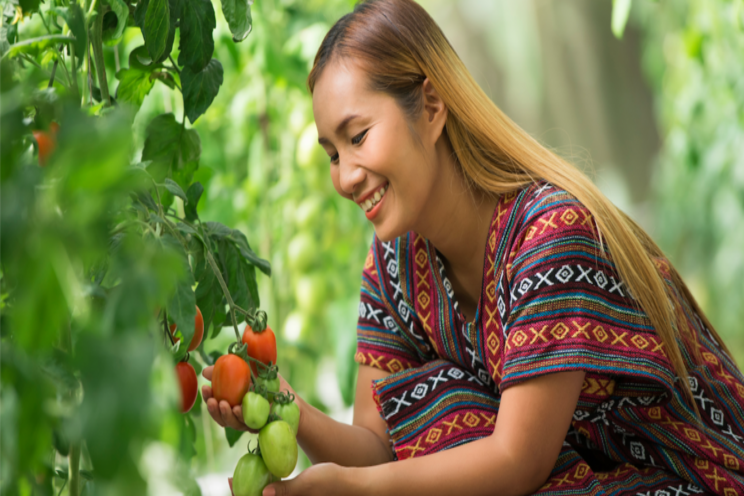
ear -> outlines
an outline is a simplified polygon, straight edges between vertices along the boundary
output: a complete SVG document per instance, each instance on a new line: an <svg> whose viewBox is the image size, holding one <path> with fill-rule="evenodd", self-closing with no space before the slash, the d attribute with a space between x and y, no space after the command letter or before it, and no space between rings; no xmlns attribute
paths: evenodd
<svg viewBox="0 0 744 496"><path fill-rule="evenodd" d="M448 114L448 110L437 91L434 87L430 79L427 77L422 84L422 89L424 104L423 112L424 124L427 130L427 134L433 137L435 142L441 136Z"/></svg>

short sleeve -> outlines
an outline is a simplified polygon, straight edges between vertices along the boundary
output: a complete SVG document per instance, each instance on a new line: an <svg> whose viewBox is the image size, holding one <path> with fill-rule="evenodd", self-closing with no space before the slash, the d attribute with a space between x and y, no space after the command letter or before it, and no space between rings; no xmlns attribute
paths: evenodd
<svg viewBox="0 0 744 496"><path fill-rule="evenodd" d="M572 196L564 191L554 190L525 209L506 265L510 305L505 328L504 364L501 386L502 390L513 384L548 373L583 370L590 374L614 376L636 385L652 396L673 390L674 374L661 340L652 327L649 319L632 298L616 271L608 253L601 251L592 215Z"/></svg>
<svg viewBox="0 0 744 496"><path fill-rule="evenodd" d="M401 330L398 314L386 304L385 289L381 284L376 261L378 243L376 239L367 256L362 274L361 290L357 328L357 350L355 356L355 361L361 364L372 366L393 373L422 365L416 349Z"/></svg>

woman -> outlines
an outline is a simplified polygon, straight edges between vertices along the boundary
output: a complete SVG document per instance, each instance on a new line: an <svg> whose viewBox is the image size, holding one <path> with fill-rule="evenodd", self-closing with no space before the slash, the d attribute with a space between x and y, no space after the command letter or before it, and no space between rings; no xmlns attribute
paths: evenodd
<svg viewBox="0 0 744 496"><path fill-rule="evenodd" d="M744 379L726 348L658 247L635 223L614 207L585 176L535 141L500 112L475 83L432 18L412 0L372 0L359 5L335 24L321 45L308 80L320 143L329 155L332 182L339 194L359 204L377 233L363 272L356 360L359 366L353 425L339 424L298 398L301 414L298 441L315 465L295 479L267 486L264 495L400 494L405 495L613 494L632 495L744 494ZM202 388L211 416L222 425L244 430L240 408L216 402L209 387Z"/></svg>

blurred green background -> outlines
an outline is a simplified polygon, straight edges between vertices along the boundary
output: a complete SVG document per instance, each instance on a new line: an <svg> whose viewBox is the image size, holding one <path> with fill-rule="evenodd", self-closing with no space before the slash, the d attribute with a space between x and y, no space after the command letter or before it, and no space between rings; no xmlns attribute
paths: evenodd
<svg viewBox="0 0 744 496"><path fill-rule="evenodd" d="M740 363L744 364L744 66L744 6L742 0L635 1L622 39L617 39L610 29L612 2L592 0L421 0L481 86L498 105L523 128L589 173L608 197L646 228L665 250ZM195 124L202 141L201 165L194 178L206 187L198 212L203 220L219 221L245 233L259 256L272 262L273 277L258 276L262 305L278 338L280 371L303 397L340 420L350 422L356 369L353 360L360 274L373 232L359 208L335 194L328 173L328 157L319 145L305 81L320 42L334 21L354 7L351 0L257 0L253 7L254 30L243 43L234 44L224 18L218 14L214 53L224 66L224 83L212 106ZM187 467L204 495L229 495L226 483L245 447L245 437L232 449L201 403L195 424L197 454ZM152 442L143 448L139 468L152 495L177 494L185 490L171 481L178 454L167 442ZM180 122L183 110L180 95L164 85L155 85L134 119L135 146L142 148L145 128L154 115L172 111ZM122 64L120 55L143 43L138 29L127 29L122 44L104 49L109 71L113 74ZM233 332L226 328L217 339L205 342L205 351L226 349ZM40 26L27 19L19 24L20 37L30 37ZM172 381L163 370L155 368L151 382Z"/></svg>

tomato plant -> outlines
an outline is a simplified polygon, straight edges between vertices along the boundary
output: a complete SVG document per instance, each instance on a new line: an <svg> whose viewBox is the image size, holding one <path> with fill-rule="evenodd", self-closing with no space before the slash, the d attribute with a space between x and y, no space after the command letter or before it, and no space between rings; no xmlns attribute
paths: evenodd
<svg viewBox="0 0 744 496"><path fill-rule="evenodd" d="M181 399L180 408L181 413L187 413L193 406L197 396L197 377L193 366L186 362L179 362L176 366L176 372L180 386Z"/></svg>
<svg viewBox="0 0 744 496"><path fill-rule="evenodd" d="M248 392L244 397L242 401L242 409L244 421L249 428L257 430L262 428L267 422L270 411L270 405L268 400L259 394L252 392Z"/></svg>
<svg viewBox="0 0 744 496"><path fill-rule="evenodd" d="M269 423L260 430L259 435L259 447L263 458L270 472L275 476L279 478L283 478L289 476L294 469L297 462L298 452L298 447L296 438L291 428L287 422L281 420L277 420Z"/></svg>
<svg viewBox="0 0 744 496"><path fill-rule="evenodd" d="M203 338L204 328L204 323L202 314L198 306L196 306L195 328L193 337L186 351L194 351L201 343ZM175 323L170 325L170 331L175 341L179 342L181 338L175 335L177 329L177 325Z"/></svg>
<svg viewBox="0 0 744 496"><path fill-rule="evenodd" d="M285 403L274 403L271 409L271 413L275 415L280 419L288 423L292 430L295 436L297 435L299 426L300 416L300 411L298 406L293 400Z"/></svg>
<svg viewBox="0 0 744 496"><path fill-rule="evenodd" d="M269 471L261 455L252 453L247 453L241 457L235 469L231 483L231 486L234 496L261 496L263 489L275 479Z"/></svg>
<svg viewBox="0 0 744 496"><path fill-rule="evenodd" d="M227 354L220 357L215 363L212 378L212 387L214 398L218 401L226 400L232 406L240 405L249 389L251 384L250 366L238 355L231 354Z"/></svg>
<svg viewBox="0 0 744 496"><path fill-rule="evenodd" d="M267 326L263 331L255 331L250 325L246 325L242 337L242 342L248 346L248 355L266 365L271 363L275 364L277 359L276 338L271 328ZM252 362L251 366L254 374L259 374L258 365Z"/></svg>

